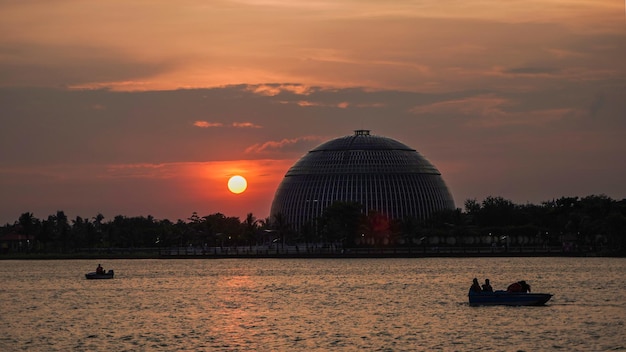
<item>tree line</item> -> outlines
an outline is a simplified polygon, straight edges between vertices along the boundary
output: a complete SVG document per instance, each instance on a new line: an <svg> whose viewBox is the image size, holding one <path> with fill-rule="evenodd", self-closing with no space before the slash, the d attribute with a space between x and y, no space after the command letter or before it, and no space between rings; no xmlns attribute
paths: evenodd
<svg viewBox="0 0 626 352"><path fill-rule="evenodd" d="M108 221L102 213L88 218L77 216L70 220L62 210L43 219L36 218L33 213L25 212L12 224L8 223L0 228L3 252L71 253L81 249L198 247L238 247L299 245L320 247L331 246L337 248L439 246L567 246L568 250L589 251L608 250L623 254L626 248L626 199L618 201L603 195L592 195L585 197L564 197L539 204L516 204L504 198L491 196L481 201L469 199L464 202L464 208L438 212L427 219L390 219L375 211L364 212L360 203L337 202L326 208L321 217L305 225L296 232L281 214L275 214L270 218L258 219L250 212L243 220L218 213L202 216L194 212L188 219L173 221L146 216L129 217L118 215Z"/></svg>

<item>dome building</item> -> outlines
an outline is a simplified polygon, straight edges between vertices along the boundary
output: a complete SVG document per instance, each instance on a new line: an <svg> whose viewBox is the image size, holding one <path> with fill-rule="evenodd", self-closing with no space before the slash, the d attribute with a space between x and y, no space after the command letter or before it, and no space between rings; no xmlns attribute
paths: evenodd
<svg viewBox="0 0 626 352"><path fill-rule="evenodd" d="M431 163L415 150L402 143L387 137L371 135L369 130L356 130L354 135L341 137L325 142L308 152L289 169L277 189L271 208L271 216L281 213L286 223L290 224L294 230L300 230L305 223L312 223L322 215L325 208L337 201L361 203L364 213L374 209L391 219L402 219L408 217L419 219L425 219L435 212L448 209L455 209L454 201L440 173Z"/></svg>

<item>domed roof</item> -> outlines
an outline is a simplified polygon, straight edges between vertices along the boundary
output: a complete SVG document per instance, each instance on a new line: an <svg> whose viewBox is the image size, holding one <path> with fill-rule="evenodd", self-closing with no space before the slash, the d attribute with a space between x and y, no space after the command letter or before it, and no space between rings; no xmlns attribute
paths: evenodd
<svg viewBox="0 0 626 352"><path fill-rule="evenodd" d="M401 219L407 217L425 219L435 212L446 209L454 209L453 199L438 170L430 162L414 149L398 141L387 137L371 135L369 130L356 130L353 135L341 137L325 142L311 150L294 164L287 172L276 192L272 205L271 214L281 213L286 221L297 230L305 223L314 221L322 215L324 209L337 201L362 203L364 212L377 211L390 218Z"/></svg>
<svg viewBox="0 0 626 352"><path fill-rule="evenodd" d="M369 130L356 130L354 135L337 138L324 143L315 148L302 158L288 171L286 176L292 176L300 174L353 173L390 173L418 173L441 174L435 167L415 150L400 142L387 137L371 135Z"/></svg>

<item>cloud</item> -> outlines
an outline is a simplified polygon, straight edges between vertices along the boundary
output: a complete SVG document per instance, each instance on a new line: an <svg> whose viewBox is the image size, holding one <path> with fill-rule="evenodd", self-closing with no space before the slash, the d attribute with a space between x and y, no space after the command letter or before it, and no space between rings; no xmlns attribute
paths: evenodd
<svg viewBox="0 0 626 352"><path fill-rule="evenodd" d="M600 93L597 93L589 107L589 112L590 116L594 117L604 106L605 104L605 98L604 94Z"/></svg>
<svg viewBox="0 0 626 352"><path fill-rule="evenodd" d="M158 164L144 163L139 163L135 164L116 164L104 165L106 171L101 173L98 178L136 178L159 179L167 179L179 176L174 171L177 166L184 163L162 163Z"/></svg>
<svg viewBox="0 0 626 352"><path fill-rule="evenodd" d="M307 148L311 147L312 142L318 143L327 139L327 138L320 136L305 136L289 139L283 139L279 141L269 141L262 143L258 143L246 148L245 153L266 153L276 151L286 152L295 151L301 151Z"/></svg>
<svg viewBox="0 0 626 352"><path fill-rule="evenodd" d="M382 106L382 104L352 104L346 101L336 102L324 102L308 100L288 101L280 101L281 104L294 104L300 107L331 107L336 108L345 109L353 105L360 107L371 107Z"/></svg>
<svg viewBox="0 0 626 352"><path fill-rule="evenodd" d="M228 125L224 125L223 123L217 122L211 122L200 120L198 120L193 123L194 126L202 128L217 128L222 127L245 128L262 128L262 126L251 122L233 122L232 124Z"/></svg>
<svg viewBox="0 0 626 352"><path fill-rule="evenodd" d="M491 115L501 111L502 106L509 105L512 103L508 100L494 95L482 95L470 97L441 101L412 108L410 111L415 114L439 114L450 113L467 115L472 114Z"/></svg>
<svg viewBox="0 0 626 352"><path fill-rule="evenodd" d="M194 126L202 128L223 127L222 126L224 125L221 123L215 122L211 122L198 120L193 123Z"/></svg>
<svg viewBox="0 0 626 352"><path fill-rule="evenodd" d="M262 126L255 124L251 122L233 122L232 125L232 127L239 128L262 128Z"/></svg>
<svg viewBox="0 0 626 352"><path fill-rule="evenodd" d="M341 103L337 104L337 107L340 108L345 109L343 108L347 108L351 105L347 102L339 102Z"/></svg>
<svg viewBox="0 0 626 352"><path fill-rule="evenodd" d="M503 73L507 74L526 75L549 75L561 72L559 69L547 67L518 67L516 68L512 68L503 70Z"/></svg>
<svg viewBox="0 0 626 352"><path fill-rule="evenodd" d="M415 114L442 114L463 115L473 117L466 120L466 126L491 128L514 125L520 126L524 125L529 126L541 126L571 116L579 116L585 112L572 108L556 107L545 109L529 109L521 111L514 111L520 104L514 100L496 96L492 94L442 101L413 108L410 111Z"/></svg>
<svg viewBox="0 0 626 352"><path fill-rule="evenodd" d="M247 85L246 90L262 96L276 96L285 92L298 95L308 95L316 90L311 87L305 85L299 84L261 84L257 85Z"/></svg>
<svg viewBox="0 0 626 352"><path fill-rule="evenodd" d="M502 73L508 87L516 85L510 78L527 78L539 74L546 79L545 67L557 67L564 72L576 68L592 69L599 66L622 73L620 57L624 56L623 11L617 11L619 3L606 1L580 1L563 11L562 1L539 1L502 4L493 0L451 4L432 1L365 2L361 1L302 3L286 5L289 1L227 1L223 2L188 1L183 9L170 2L159 1L160 6L146 7L135 3L125 4L121 12L115 2L97 2L88 7L76 7L73 1L62 0L53 2L31 1L6 2L0 15L0 74L2 86L63 86L93 88L109 88L116 91L167 90L196 87L222 87L226 85L248 83L255 94L272 96L284 94L309 95L314 86L333 87L365 87L419 91L441 91L445 89L469 89L488 86L481 72L498 65L510 69ZM457 66L476 74L460 77L451 70ZM276 11L259 11L258 4L274 4ZM236 31L222 31L234 23L238 24ZM316 11L304 10L314 5Z"/></svg>
<svg viewBox="0 0 626 352"><path fill-rule="evenodd" d="M492 114L483 116L482 118L476 121L476 125L489 128L508 126L532 126L537 127L565 119L566 118L572 116L579 116L580 112L574 109L568 108L558 108L554 109L535 110L520 112L513 112L496 109L495 108Z"/></svg>
<svg viewBox="0 0 626 352"><path fill-rule="evenodd" d="M319 106L323 105L320 103L312 102L310 101L303 100L296 102L296 104L301 107L306 107Z"/></svg>

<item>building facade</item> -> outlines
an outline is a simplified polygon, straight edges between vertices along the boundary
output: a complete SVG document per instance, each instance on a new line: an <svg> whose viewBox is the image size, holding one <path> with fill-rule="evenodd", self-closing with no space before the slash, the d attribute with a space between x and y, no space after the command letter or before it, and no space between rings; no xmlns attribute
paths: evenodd
<svg viewBox="0 0 626 352"><path fill-rule="evenodd" d="M275 194L271 209L271 216L281 213L286 223L290 224L294 230L300 230L305 223L314 223L323 213L324 209L337 201L361 203L364 214L372 210L383 214L390 219L402 219L408 217L424 220L435 212L448 209L455 209L454 201L440 173L431 163L415 150L402 143L390 138L373 135L367 130L356 130L353 135L333 139L318 146L299 159L286 173Z"/></svg>

